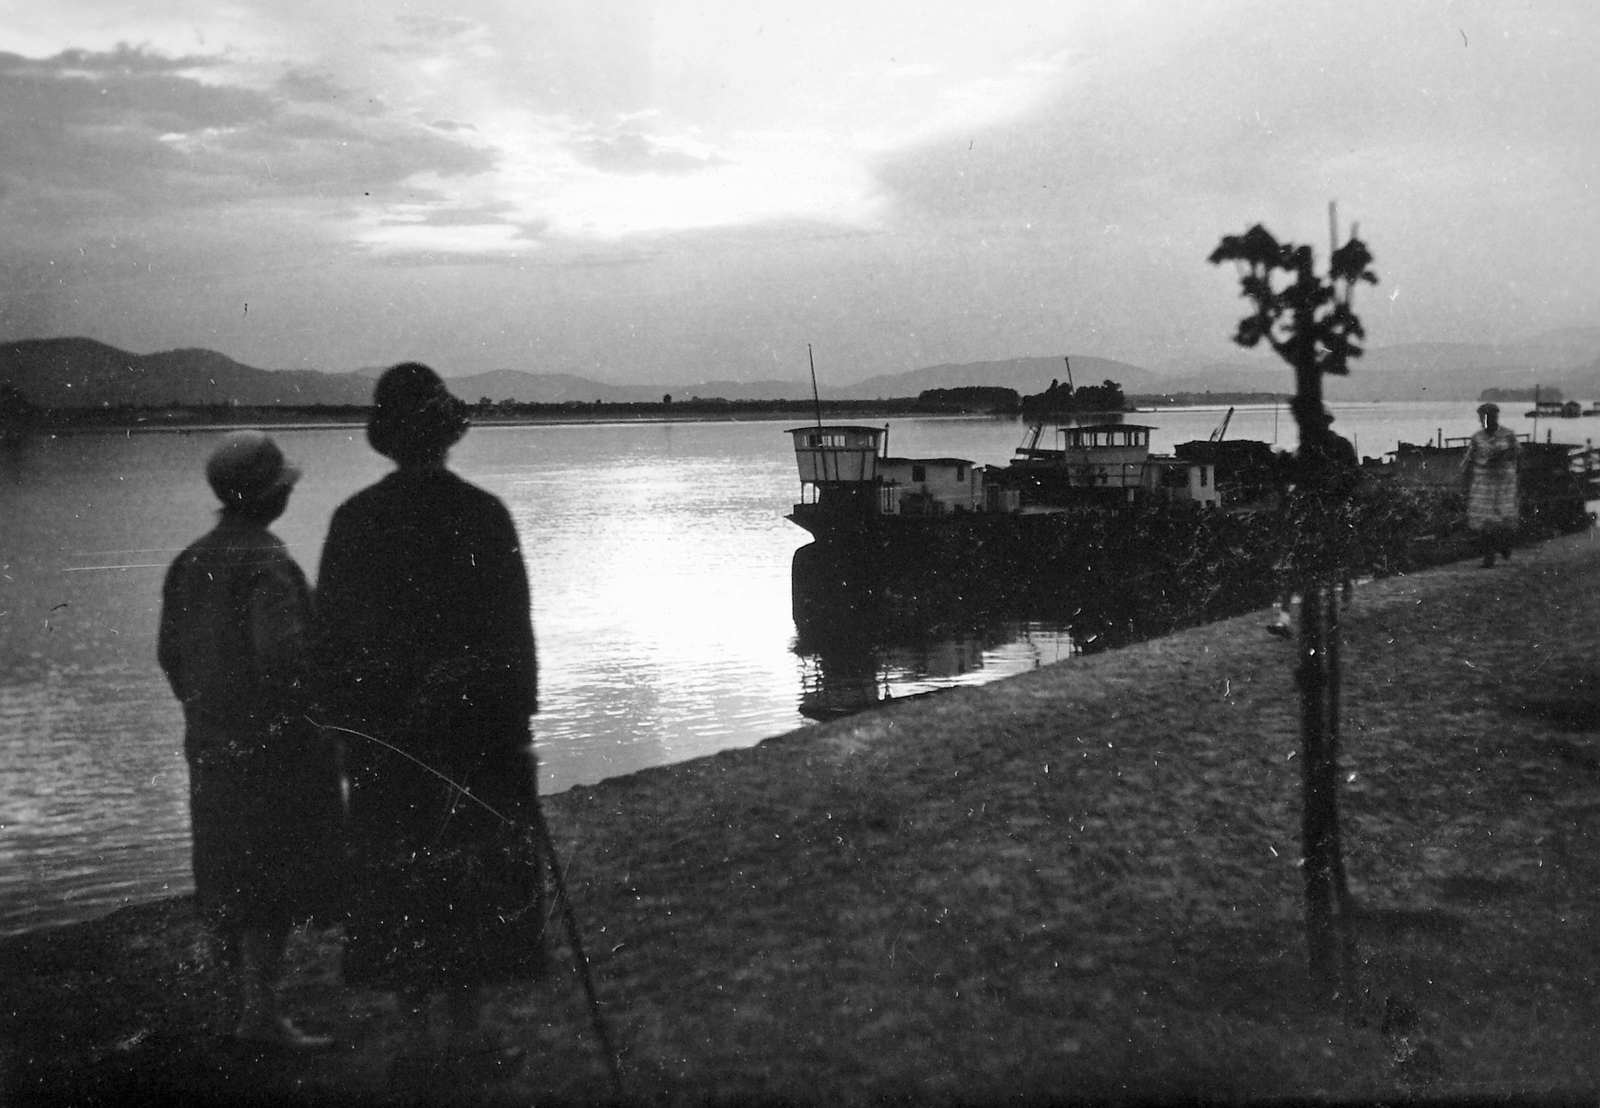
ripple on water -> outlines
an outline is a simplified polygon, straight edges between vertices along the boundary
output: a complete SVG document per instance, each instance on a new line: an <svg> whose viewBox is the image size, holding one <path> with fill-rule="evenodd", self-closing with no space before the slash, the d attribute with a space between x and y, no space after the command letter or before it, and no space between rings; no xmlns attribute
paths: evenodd
<svg viewBox="0 0 1600 1108"><path fill-rule="evenodd" d="M181 751L181 713L158 677L116 668L70 666L52 666L21 680L14 674L0 689L0 935L83 916L87 904L101 910L190 888L187 771Z"/></svg>

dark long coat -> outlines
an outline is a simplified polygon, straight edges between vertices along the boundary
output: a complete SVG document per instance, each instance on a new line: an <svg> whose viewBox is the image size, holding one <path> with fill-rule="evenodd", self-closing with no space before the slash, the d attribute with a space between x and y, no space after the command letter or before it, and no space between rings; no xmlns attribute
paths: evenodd
<svg viewBox="0 0 1600 1108"><path fill-rule="evenodd" d="M194 877L201 910L226 924L244 928L278 928L311 915L330 915L337 892L341 806L335 748L323 741L309 719L308 654L312 617L310 593L303 574L280 541L261 525L225 516L214 530L187 548L171 565L164 582L157 657L186 713L185 752L189 763Z"/></svg>
<svg viewBox="0 0 1600 1108"><path fill-rule="evenodd" d="M526 574L513 521L498 499L445 470L402 468L350 499L334 513L318 575L320 701L325 721L344 729L354 893L343 966L347 982L388 987L436 987L523 979L538 972L542 879L530 821L537 794L528 718L537 710L537 667Z"/></svg>

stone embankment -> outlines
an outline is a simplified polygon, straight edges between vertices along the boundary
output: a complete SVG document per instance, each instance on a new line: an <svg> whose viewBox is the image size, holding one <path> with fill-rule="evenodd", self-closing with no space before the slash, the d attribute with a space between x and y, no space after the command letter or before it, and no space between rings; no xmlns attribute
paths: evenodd
<svg viewBox="0 0 1600 1108"><path fill-rule="evenodd" d="M1357 913L1355 990L1345 1005L1321 1009L1308 1000L1298 864L1299 770L1293 643L1267 636L1260 612L977 688L939 694L781 736L758 746L574 790L546 801L608 1030L620 1049L625 1097L656 1102L1105 1100L1370 1098L1592 1098L1600 1056L1600 850L1600 541L1585 533L1526 549L1491 571L1469 562L1360 585L1344 616L1343 833ZM334 1032L346 1049L307 1059L259 1058L226 1047L215 957L182 899L0 944L4 1103L185 1098L408 1102L423 1090L396 1061L409 1039L391 997L339 988L335 932L297 935L286 999L303 1023ZM477 1104L605 1100L613 1093L563 938L548 983L492 998L494 1019L527 1057L432 1089Z"/></svg>

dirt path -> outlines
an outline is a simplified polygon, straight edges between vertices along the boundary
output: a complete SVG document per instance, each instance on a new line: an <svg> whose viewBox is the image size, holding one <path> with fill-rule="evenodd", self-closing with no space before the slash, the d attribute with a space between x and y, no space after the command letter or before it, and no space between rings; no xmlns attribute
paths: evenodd
<svg viewBox="0 0 1600 1108"><path fill-rule="evenodd" d="M986 1101L1023 1093L1057 1099L1576 1095L1594 1090L1600 1047L1595 889L1600 867L1600 541L1581 534L1527 550L1490 572L1468 563L1360 586L1345 616L1345 742L1341 799L1351 884L1362 907L1358 996L1344 1010L1318 1011L1307 1003L1298 860L1298 742L1292 644L1265 635L1259 613L973 689L956 690L782 736L757 746L571 791L547 802L610 1031L621 1048L628 1097L661 1101ZM388 997L338 989L335 935L299 936L289 1004L351 1045L345 1052L292 1064L231 1056L212 1035L218 1012L216 963L183 900L0 944L0 1012L6 1092L20 1105L35 1093L97 1099L155 1087L227 1100L263 1093L340 1101L413 1099L418 1087L389 1079L405 1030ZM453 1090L472 1103L605 1099L610 1090L574 977L564 972L535 991L497 995L495 1016L531 1048L525 1067Z"/></svg>

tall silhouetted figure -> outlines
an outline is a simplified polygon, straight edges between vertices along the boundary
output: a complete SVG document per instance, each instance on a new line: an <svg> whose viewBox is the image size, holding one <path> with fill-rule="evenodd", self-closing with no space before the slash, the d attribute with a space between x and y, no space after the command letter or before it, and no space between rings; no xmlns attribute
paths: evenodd
<svg viewBox="0 0 1600 1108"><path fill-rule="evenodd" d="M328 1046L328 1039L303 1033L279 1012L275 988L291 924L330 906L333 860L337 853L340 798L336 755L306 718L311 599L303 573L268 527L285 509L298 474L267 435L252 431L229 434L207 464L207 479L223 505L217 526L178 556L165 578L158 659L184 709L190 782L194 877L200 910L219 930L239 981L236 1038L296 1048Z"/></svg>
<svg viewBox="0 0 1600 1108"><path fill-rule="evenodd" d="M528 585L516 530L503 503L445 468L447 452L468 430L464 407L429 367L408 362L385 371L376 386L367 435L373 448L398 463L395 470L336 509L324 549L318 578L319 648L325 722L345 729L354 889L344 956L346 982L402 991L424 1012L433 1049L491 1054L500 1049L478 1025L477 987L531 978L542 970L542 875L538 845L530 829L538 797L529 718L537 710L537 670Z"/></svg>

